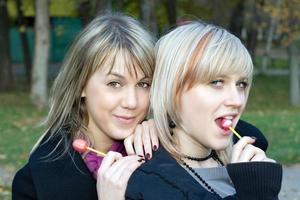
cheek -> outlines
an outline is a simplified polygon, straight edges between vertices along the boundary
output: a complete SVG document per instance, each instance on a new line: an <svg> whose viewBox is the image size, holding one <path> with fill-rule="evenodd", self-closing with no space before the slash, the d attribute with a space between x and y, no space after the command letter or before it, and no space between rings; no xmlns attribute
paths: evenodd
<svg viewBox="0 0 300 200"><path fill-rule="evenodd" d="M147 113L150 105L149 93L150 95L149 91L143 91L141 92L140 93L138 99L139 97L139 107L143 112Z"/></svg>
<svg viewBox="0 0 300 200"><path fill-rule="evenodd" d="M241 103L242 101L242 107L241 105L242 109L243 111L246 106L248 99L248 95L247 95L244 93L240 95Z"/></svg>
<svg viewBox="0 0 300 200"><path fill-rule="evenodd" d="M87 107L88 107L90 111L95 113L98 112L102 112L106 110L110 110L114 108L118 103L118 99L116 94L112 94L106 91L102 88L102 89L99 87L100 88L90 91L90 93L87 93L86 99L87 101Z"/></svg>

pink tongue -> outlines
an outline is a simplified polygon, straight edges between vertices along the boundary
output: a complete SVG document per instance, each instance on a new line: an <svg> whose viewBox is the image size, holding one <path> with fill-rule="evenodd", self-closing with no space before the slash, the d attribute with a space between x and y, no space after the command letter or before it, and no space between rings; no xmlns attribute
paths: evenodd
<svg viewBox="0 0 300 200"><path fill-rule="evenodd" d="M229 130L229 127L232 125L232 121L228 119L223 118L221 121L221 125L224 130Z"/></svg>

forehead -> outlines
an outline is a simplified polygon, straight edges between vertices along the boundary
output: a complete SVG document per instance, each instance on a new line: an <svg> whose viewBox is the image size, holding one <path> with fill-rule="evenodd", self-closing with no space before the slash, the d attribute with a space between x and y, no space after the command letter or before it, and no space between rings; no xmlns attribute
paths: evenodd
<svg viewBox="0 0 300 200"><path fill-rule="evenodd" d="M110 56L103 65L100 69L100 70L108 75L111 74L118 74L127 77L131 77L138 78L143 77L145 76L143 72L139 66L137 64L135 60L126 53L119 52L113 56Z"/></svg>

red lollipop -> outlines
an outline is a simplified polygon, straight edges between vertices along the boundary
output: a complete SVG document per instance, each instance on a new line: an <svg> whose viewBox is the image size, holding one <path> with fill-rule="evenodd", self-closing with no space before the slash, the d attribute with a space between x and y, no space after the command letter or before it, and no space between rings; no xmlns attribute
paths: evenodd
<svg viewBox="0 0 300 200"><path fill-rule="evenodd" d="M73 147L77 152L82 153L86 152L87 150L97 153L99 155L104 157L105 156L107 155L104 153L89 147L86 141L82 139L75 139L72 144Z"/></svg>

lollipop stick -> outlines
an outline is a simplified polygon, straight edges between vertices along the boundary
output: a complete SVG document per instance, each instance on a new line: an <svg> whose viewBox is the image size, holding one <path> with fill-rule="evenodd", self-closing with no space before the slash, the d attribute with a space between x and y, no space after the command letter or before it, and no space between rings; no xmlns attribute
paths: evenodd
<svg viewBox="0 0 300 200"><path fill-rule="evenodd" d="M228 128L232 131L232 134L233 132L236 136L237 138L238 136L238 140L239 139L243 138L239 135L241 134L239 134L231 127Z"/></svg>
<svg viewBox="0 0 300 200"><path fill-rule="evenodd" d="M105 157L107 155L104 153L89 147L86 147L87 150L88 148L88 150L96 153L101 156Z"/></svg>

